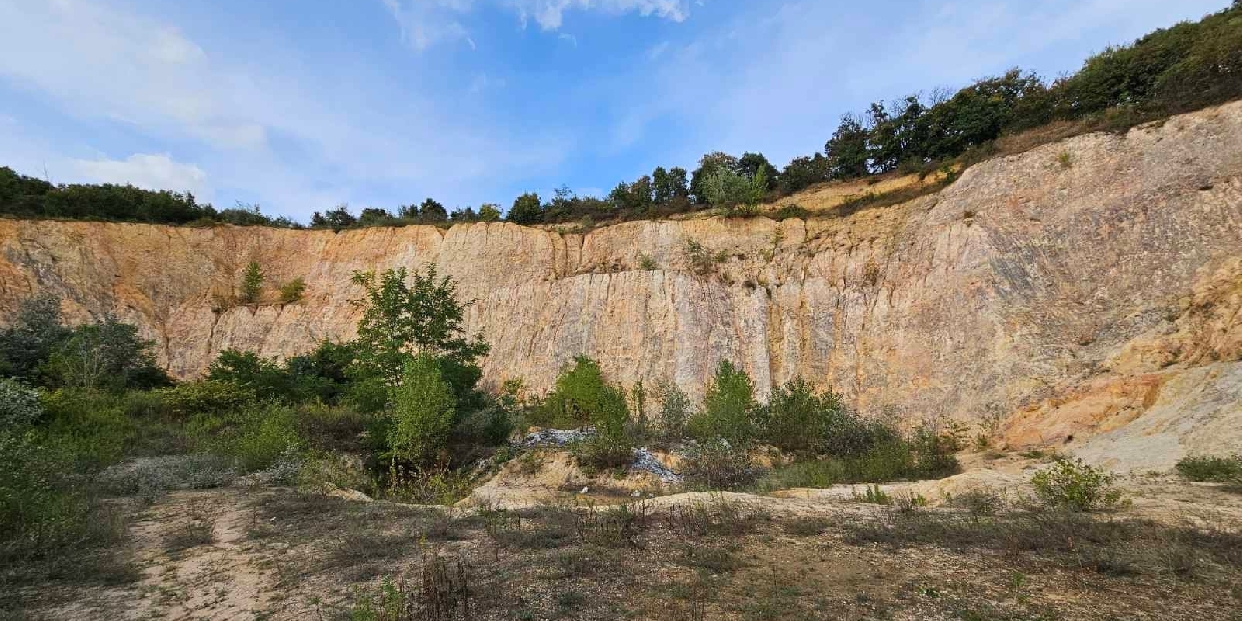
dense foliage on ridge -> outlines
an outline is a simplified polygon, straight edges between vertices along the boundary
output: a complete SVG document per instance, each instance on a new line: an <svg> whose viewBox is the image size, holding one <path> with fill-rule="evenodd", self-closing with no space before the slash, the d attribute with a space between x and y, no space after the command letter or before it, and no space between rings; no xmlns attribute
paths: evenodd
<svg viewBox="0 0 1242 621"><path fill-rule="evenodd" d="M820 182L851 179L897 171L927 173L954 161L987 156L996 139L1056 122L1087 122L1082 129L1123 129L1142 122L1225 102L1242 96L1242 5L1235 2L1232 7L1207 17L1150 33L1128 46L1113 47L1088 59L1077 73L1049 82L1018 69L979 81L955 93L914 94L893 102L875 102L862 114L846 114L821 151L794 159L780 171L760 153L746 153L739 157L717 152L704 155L695 171L661 167L631 183L622 182L604 198L578 196L562 187L549 202L530 192L515 199L506 220L520 224L586 222L661 217L711 206L723 207L729 215L748 215L754 210L737 208L779 198ZM54 184L0 167L0 215L30 218L52 218L181 224L202 223L301 227L297 222L263 215L255 205L221 210L197 203L193 195L114 185ZM401 206L395 212L368 207L355 216L345 205L312 216L310 227L338 229L365 226L392 226L500 220L502 208L495 204L449 210L430 197L421 203Z"/></svg>

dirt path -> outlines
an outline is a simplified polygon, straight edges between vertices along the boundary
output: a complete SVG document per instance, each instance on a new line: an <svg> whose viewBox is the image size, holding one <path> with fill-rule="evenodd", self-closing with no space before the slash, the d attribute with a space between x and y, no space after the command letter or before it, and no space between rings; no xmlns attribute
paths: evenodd
<svg viewBox="0 0 1242 621"><path fill-rule="evenodd" d="M66 619L106 618L111 619L190 619L217 620L250 619L263 616L269 607L271 576L265 556L255 545L247 542L247 531L254 519L245 490L215 490L202 492L177 492L164 497L140 513L129 527L131 553L141 577L136 584L120 589L92 589L47 613L47 618Z"/></svg>

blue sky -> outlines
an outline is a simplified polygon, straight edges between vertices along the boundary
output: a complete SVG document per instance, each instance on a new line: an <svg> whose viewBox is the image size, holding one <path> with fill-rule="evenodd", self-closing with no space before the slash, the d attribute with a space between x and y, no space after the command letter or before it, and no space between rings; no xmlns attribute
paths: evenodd
<svg viewBox="0 0 1242 621"><path fill-rule="evenodd" d="M778 164L822 148L841 114L916 91L957 87L1017 65L1050 76L1075 70L1086 55L1160 27L1225 8L1228 0L879 0L845 2L828 0L195 0L0 0L0 164L56 182L129 182L140 186L190 191L222 208L239 201L262 204L263 212L301 218L339 203L390 208L433 196L450 207L509 202L522 191L546 193L563 184L589 195L650 172L656 165L692 167L703 152L759 150Z"/></svg>

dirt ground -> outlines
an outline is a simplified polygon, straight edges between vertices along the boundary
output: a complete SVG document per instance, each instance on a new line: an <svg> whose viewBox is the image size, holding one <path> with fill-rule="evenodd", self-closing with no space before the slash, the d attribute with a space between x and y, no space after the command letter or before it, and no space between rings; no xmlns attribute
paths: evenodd
<svg viewBox="0 0 1242 621"><path fill-rule="evenodd" d="M289 489L234 489L171 493L150 504L130 503L127 542L111 552L134 568L132 579L108 586L86 578L23 586L0 596L0 611L41 619L348 619L355 605L389 578L409 593L412 618L529 619L1063 619L1242 619L1242 494L1214 485L1188 484L1169 476L1131 477L1123 481L1131 504L1117 514L1075 519L1013 513L970 515L944 500L971 488L1004 489L1006 482L1017 486L1028 464L1000 464L941 481L884 486L891 498L927 498L927 507L862 503L855 487L791 491L773 495L687 493L634 501L627 510L587 508L596 501L565 490L541 499L546 504L504 509L482 501L454 509L351 500ZM461 572L471 616L428 616L421 608L427 569L437 558Z"/></svg>

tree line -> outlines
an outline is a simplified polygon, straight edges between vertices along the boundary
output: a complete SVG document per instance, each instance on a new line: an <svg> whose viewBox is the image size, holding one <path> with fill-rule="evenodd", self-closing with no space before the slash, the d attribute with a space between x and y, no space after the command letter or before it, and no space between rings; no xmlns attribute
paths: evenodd
<svg viewBox="0 0 1242 621"><path fill-rule="evenodd" d="M1087 59L1078 72L1052 80L1015 68L1002 75L984 78L956 92L915 93L894 101L876 101L863 112L846 114L825 142L823 150L793 159L780 170L761 153L729 154L715 151L702 157L695 169L657 167L651 174L617 185L605 198L579 196L565 186L547 200L532 192L515 198L503 219L520 224L531 224L654 218L715 206L730 214L753 213L735 208L781 198L821 182L855 179L894 172L927 173L952 162L986 155L998 139L1057 122L1085 122L1081 130L1127 128L1136 124L1242 97L1242 5L1234 1L1231 7L1196 21L1154 31L1129 45L1111 47ZM202 223L302 227L287 218L264 216L257 206L242 205L222 210L197 202L193 194L144 190L124 185L54 184L0 167L0 215L176 224ZM310 228L342 228L501 221L503 208L497 203L449 210L430 197L421 203L400 206L394 211L369 206L356 215L343 205L312 215Z"/></svg>

